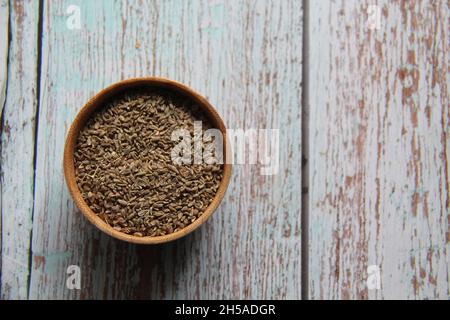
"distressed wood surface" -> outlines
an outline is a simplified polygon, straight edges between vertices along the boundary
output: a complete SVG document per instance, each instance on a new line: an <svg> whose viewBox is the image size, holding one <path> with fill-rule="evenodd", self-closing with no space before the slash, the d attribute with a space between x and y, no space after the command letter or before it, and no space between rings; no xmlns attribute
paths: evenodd
<svg viewBox="0 0 450 320"><path fill-rule="evenodd" d="M29 298L249 298L300 298L301 282L300 203L298 199L300 187L301 161L300 137L302 8L300 1L45 1L43 11L42 66L37 152L35 206L33 221L32 264ZM220 208L202 228L185 238L170 244L150 247L131 245L110 238L92 227L75 208L64 183L61 165L64 140L69 125L84 102L103 87L124 78L151 75L165 76L186 83L203 94L216 106L229 128L280 128L280 149L288 152L281 152L279 174L271 176L260 175L258 166L235 166L229 191ZM65 285L66 268L72 264L81 266L81 290L68 290ZM69 29L67 25L69 4L80 7L80 29Z"/></svg>
<svg viewBox="0 0 450 320"><path fill-rule="evenodd" d="M311 1L309 15L310 58L309 71L310 138L309 265L309 293L311 298L367 298L448 299L450 266L449 205L449 74L449 1L341 1ZM367 290L367 268L370 264L380 267L381 290ZM377 22L377 10L381 13Z"/></svg>
<svg viewBox="0 0 450 320"><path fill-rule="evenodd" d="M0 113L2 112L5 101L6 86L7 76L8 53L9 43L8 39L9 27L9 4L7 0L1 0L0 3L0 39L2 40L0 43Z"/></svg>
<svg viewBox="0 0 450 320"><path fill-rule="evenodd" d="M26 299L28 295L29 262L32 221L34 176L35 120L37 101L37 48L38 4L34 1L15 1L8 5L4 0L0 4L2 13L0 22L2 50L1 56L2 60L8 56L8 70L2 70L1 75L8 75L2 79L2 87L5 86L5 104L2 103L1 150L1 225L2 229L1 290L1 298L16 299ZM10 23L11 41L8 41L8 20Z"/></svg>
<svg viewBox="0 0 450 320"><path fill-rule="evenodd" d="M205 0L135 1L43 1L42 17L36 1L0 1L0 104L2 108L1 145L1 242L0 297L5 299L92 298L300 298L302 271L309 275L305 289L311 299L450 298L449 135L449 3L444 1L308 1L308 27L307 103L309 114L309 145L308 218L307 271L301 269L301 134L302 14L301 1L209 1ZM111 239L91 226L73 206L62 176L62 150L68 127L80 107L100 89L122 78L153 75L166 76L185 83L202 93L216 106L229 128L280 128L280 167L277 176L261 176L259 166L235 166L229 190L221 206L206 225L189 236L171 244L149 247L132 245ZM67 266L80 265L82 290L66 289ZM381 289L367 290L368 266L379 266ZM35 142L35 111L39 113L37 145ZM80 8L80 28L76 29L75 15ZM39 19L44 26L39 43ZM38 65L38 48L42 53L42 65Z"/></svg>
<svg viewBox="0 0 450 320"><path fill-rule="evenodd" d="M8 42L9 24L9 5L7 0L0 0L0 18L1 16L0 25L0 114L2 114L6 98L6 91L8 56L9 40ZM2 295L2 282L1 278L2 263L2 239L1 235L2 225L2 198L0 195L0 298ZM2 184L0 179L0 194L2 194ZM0 159L0 173L2 164L1 166L2 161ZM0 120L3 121L3 115ZM1 180L1 174L0 177Z"/></svg>

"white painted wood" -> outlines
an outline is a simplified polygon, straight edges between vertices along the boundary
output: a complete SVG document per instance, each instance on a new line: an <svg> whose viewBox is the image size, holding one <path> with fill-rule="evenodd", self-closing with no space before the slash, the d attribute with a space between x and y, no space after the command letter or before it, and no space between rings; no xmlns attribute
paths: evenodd
<svg viewBox="0 0 450 320"><path fill-rule="evenodd" d="M44 299L49 298L262 298L300 298L301 281L300 258L300 203L299 198L301 166L301 63L302 13L300 1L197 1L88 1L80 3L81 29L68 29L66 11L72 1L44 2L43 55L37 162L32 269L30 298ZM280 128L280 167L277 176L260 176L258 167L236 165L228 193L219 209L205 226L191 235L174 243L152 247L129 245L110 238L91 227L75 208L64 183L61 165L65 134L76 113L89 98L103 87L124 78L151 75L165 76L186 83L206 96L216 107L230 128ZM66 267L72 264L80 265L82 273L82 290L70 291L65 287Z"/></svg>
<svg viewBox="0 0 450 320"><path fill-rule="evenodd" d="M0 115L2 115L3 109L5 102L6 87L7 77L7 65L9 41L8 37L9 27L9 6L7 0L0 0L0 17L3 17L0 21ZM2 201L0 196L0 248L2 248L2 222L1 215ZM2 262L2 258L1 249L0 250L0 297L2 296L1 273ZM2 189L2 185L0 182L0 194L2 194L1 187ZM0 121L4 121L1 118Z"/></svg>
<svg viewBox="0 0 450 320"><path fill-rule="evenodd" d="M8 16L7 11L9 11L11 26L11 41L9 45L8 74L2 71L2 81L6 81L7 90L2 119L1 142L1 215L2 221L1 298L8 299L27 299L29 268L29 249L32 224L34 166L33 162L35 139L35 113L37 105L36 93L37 67L37 40L38 18L38 3L34 1L14 1L9 8L3 0L0 4L2 13L1 32L2 45L8 44L7 33L3 30L4 24L3 18ZM6 48L1 47L1 64L5 56Z"/></svg>
<svg viewBox="0 0 450 320"><path fill-rule="evenodd" d="M351 298L370 299L448 299L450 266L449 193L449 63L449 2L443 1L347 1L310 1L310 8L310 146L310 164L309 289L311 298L346 299ZM367 267L371 265L380 266L381 290L367 290Z"/></svg>
<svg viewBox="0 0 450 320"><path fill-rule="evenodd" d="M7 0L0 0L0 18L1 16L0 25L0 115L3 110L3 108L5 101L5 94L7 78L7 65L8 53L9 41L8 37L9 29L9 4ZM1 225L1 218L0 223Z"/></svg>
<svg viewBox="0 0 450 320"><path fill-rule="evenodd" d="M44 2L43 55L33 236L30 298L300 298L300 199L302 15L300 1L159 1L142 3L131 1ZM449 298L450 258L449 201L449 28L449 5L442 1L310 1L310 62L309 68L310 154L309 294L312 299ZM204 227L188 237L171 244L154 247L133 246L113 240L91 227L74 207L65 186L61 168L63 143L69 124L83 103L98 90L125 77L159 74L184 82L205 95L217 108L230 128L280 128L280 174L271 177L258 175L259 167L236 166L230 189L220 209ZM1 298L27 298L33 189L34 119L36 104L38 2L13 1L10 8L6 0L0 0L0 89L7 85L7 96L0 94L1 107L5 106L2 119L1 179L2 221ZM69 264L81 265L82 291L70 291L65 287L66 269ZM381 290L368 290L366 284L368 265L380 266ZM79 3L81 29L68 29L69 6ZM7 14L11 14L11 41L8 74L5 65L8 49Z"/></svg>

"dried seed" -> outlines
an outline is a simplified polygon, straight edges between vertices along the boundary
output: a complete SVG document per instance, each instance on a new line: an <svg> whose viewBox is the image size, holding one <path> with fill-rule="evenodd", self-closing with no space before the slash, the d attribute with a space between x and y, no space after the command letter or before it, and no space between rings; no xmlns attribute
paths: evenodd
<svg viewBox="0 0 450 320"><path fill-rule="evenodd" d="M194 121L203 120L202 127L204 131L212 127L198 107L173 92L152 90L147 89L130 92L122 96L118 96L109 102L89 120L80 132L74 152L77 183L87 204L102 219L112 226L115 230L137 236L155 236L167 234L180 230L197 219L211 202L215 195L223 175L223 165L176 165L172 161L171 152L176 143L171 140L171 134L175 129L186 128L192 135Z"/></svg>

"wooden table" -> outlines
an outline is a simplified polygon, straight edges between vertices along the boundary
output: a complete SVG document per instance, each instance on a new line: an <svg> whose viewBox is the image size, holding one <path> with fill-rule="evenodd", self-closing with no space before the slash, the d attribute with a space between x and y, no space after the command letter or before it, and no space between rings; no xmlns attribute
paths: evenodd
<svg viewBox="0 0 450 320"><path fill-rule="evenodd" d="M85 0L39 1L0 0L1 170L1 297L5 299L103 298L272 299L345 299L450 298L450 190L449 29L450 9L447 1L334 0L308 1L233 0L89 1ZM110 238L90 225L76 209L67 191L62 172L62 152L67 130L76 113L91 96L108 85L128 77L160 75L184 82L206 96L222 115L229 128L280 128L280 167L277 175L263 176L255 165L235 165L231 185L221 206L205 226L183 239L166 245L146 247L128 244ZM69 290L66 286L68 265L81 267L81 290Z"/></svg>

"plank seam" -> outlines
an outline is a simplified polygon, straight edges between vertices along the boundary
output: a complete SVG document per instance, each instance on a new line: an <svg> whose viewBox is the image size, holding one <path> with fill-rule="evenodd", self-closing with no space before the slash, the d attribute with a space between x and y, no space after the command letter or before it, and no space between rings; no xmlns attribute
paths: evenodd
<svg viewBox="0 0 450 320"><path fill-rule="evenodd" d="M11 26L11 7L7 1L8 7L8 47L6 59L6 76L4 94L4 100L2 105L1 114L0 128L0 132L3 136L4 120L4 114L7 100L9 83L9 62L11 43L12 39ZM0 244L0 298L2 295L2 271L3 237L3 205L2 207L3 201L3 192L1 192L3 185L3 178L2 161L0 161L1 182L0 183ZM2 139L0 139L0 155L2 150Z"/></svg>
<svg viewBox="0 0 450 320"><path fill-rule="evenodd" d="M309 0L303 0L302 57L302 101L301 124L302 168L301 181L302 185L301 202L301 274L301 296L302 300L309 300L309 241Z"/></svg>
<svg viewBox="0 0 450 320"><path fill-rule="evenodd" d="M34 120L34 143L33 166L33 206L31 216L31 225L34 226L33 220L34 222L36 187L36 172L37 160L38 138L39 116L40 105L41 79L42 48L43 22L43 0L39 0L38 26L37 35L37 58L36 56L37 61L36 84L36 108ZM30 298L31 280L33 252L32 248L33 232L33 226L31 229L29 243L29 253L28 270L29 270L27 282L27 296L29 300Z"/></svg>

